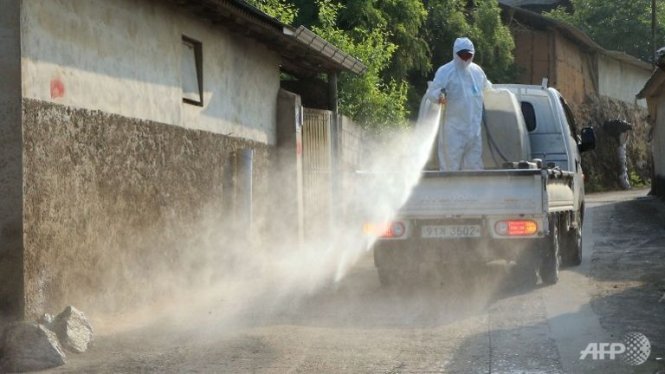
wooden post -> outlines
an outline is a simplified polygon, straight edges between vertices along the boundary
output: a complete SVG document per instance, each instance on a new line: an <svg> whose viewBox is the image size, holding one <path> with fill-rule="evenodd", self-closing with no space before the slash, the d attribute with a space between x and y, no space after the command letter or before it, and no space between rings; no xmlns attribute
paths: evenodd
<svg viewBox="0 0 665 374"><path fill-rule="evenodd" d="M341 196L340 189L341 183L340 166L340 152L339 148L341 135L339 126L338 97L337 85L338 79L338 73L334 71L328 73L328 90L329 108L332 113L332 117L330 133L331 137L331 164L330 177L331 189L330 214L332 227L334 228L336 223L339 218L339 208L341 205Z"/></svg>

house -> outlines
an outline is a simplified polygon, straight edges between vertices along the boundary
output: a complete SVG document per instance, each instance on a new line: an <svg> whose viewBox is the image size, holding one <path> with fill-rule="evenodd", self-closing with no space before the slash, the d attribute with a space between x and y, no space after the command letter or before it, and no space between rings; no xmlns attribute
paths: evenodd
<svg viewBox="0 0 665 374"><path fill-rule="evenodd" d="M515 61L519 68L518 83L541 85L544 78L548 78L548 85L558 89L567 100L573 112L577 128L591 126L595 128L598 142L595 152L586 153L582 156L587 191L602 190L619 188L619 161L616 155L616 140L603 132L603 123L618 119L627 121L633 125L628 146L628 163L629 173L640 182L648 183L650 158L646 145L649 129L647 121L646 101L635 97L651 74L652 66L636 58L621 52L606 50L580 30L570 25L521 8L500 4L504 23L509 26L515 42Z"/></svg>
<svg viewBox="0 0 665 374"><path fill-rule="evenodd" d="M621 52L606 50L577 28L563 22L523 9L501 4L505 22L510 28L515 41L515 62L522 69L518 82L526 84L541 84L543 78L548 78L551 86L555 87L575 106L583 105L588 96L605 97L646 108L645 100L636 101L635 95L652 72L652 65Z"/></svg>
<svg viewBox="0 0 665 374"><path fill-rule="evenodd" d="M300 78L328 75L328 108L335 122L337 73L344 71L363 73L364 65L305 28L295 28L284 25L240 0L98 0L80 1L0 0L0 158L0 314L21 318L59 309L68 304L113 308L111 303L141 300L144 291L167 292L153 275L157 273L177 275L180 267L220 260L209 253L196 253L202 222L233 222L235 229L250 230L253 212L269 205L273 161L286 146L286 156L300 152L297 136L300 117L300 96L280 89L281 73Z"/></svg>
<svg viewBox="0 0 665 374"><path fill-rule="evenodd" d="M649 115L653 126L650 138L651 142L651 149L653 161L653 171L651 189L651 193L665 198L665 72L661 69L656 69L643 88L638 94L638 98L647 100L649 111Z"/></svg>

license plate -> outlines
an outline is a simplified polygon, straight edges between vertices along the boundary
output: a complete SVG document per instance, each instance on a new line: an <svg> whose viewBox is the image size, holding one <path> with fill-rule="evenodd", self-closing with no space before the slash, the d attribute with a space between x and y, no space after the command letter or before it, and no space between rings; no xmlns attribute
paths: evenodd
<svg viewBox="0 0 665 374"><path fill-rule="evenodd" d="M481 236L481 229L480 225L429 225L422 227L421 236L424 238L477 238Z"/></svg>

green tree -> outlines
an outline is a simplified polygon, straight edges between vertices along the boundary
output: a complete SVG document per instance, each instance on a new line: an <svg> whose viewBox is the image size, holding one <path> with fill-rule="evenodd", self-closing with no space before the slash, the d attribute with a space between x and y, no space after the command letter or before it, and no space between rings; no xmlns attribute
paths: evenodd
<svg viewBox="0 0 665 374"><path fill-rule="evenodd" d="M370 30L362 27L355 27L351 30L342 30L337 25L338 14L344 5L334 3L330 0L317 0L318 12L318 23L312 27L313 31L325 39L364 62L368 68L365 74L358 76L344 73L340 75L339 88L340 110L366 127L377 130L390 127L403 126L407 115L406 102L407 85L405 80L398 81L391 79L386 82L382 77L383 72L388 66L398 46L388 40L389 33L384 29L377 27Z"/></svg>
<svg viewBox="0 0 665 374"><path fill-rule="evenodd" d="M407 113L417 113L420 99L417 88L412 81L416 84L424 84L426 77L431 71L431 51L426 38L427 33L424 28L427 17L427 10L423 1L419 0L334 0L338 4L344 5L338 11L337 27L354 35L355 28L371 31L377 30L385 33L386 39L396 47L387 67L382 68L381 79L384 85L389 85L393 82L405 82L409 105ZM292 0L299 7L299 15L296 22L308 25L312 25L318 23L318 14L317 3L310 0Z"/></svg>
<svg viewBox="0 0 665 374"><path fill-rule="evenodd" d="M513 52L515 45L512 36L508 27L502 24L500 16L501 12L497 2L493 0L477 0L473 1L461 0L429 0L428 5L429 16L427 22L427 29L428 42L433 52L433 62L437 67L453 59L453 44L456 37L467 36L473 41L476 48L476 54L474 61L483 67L490 80L497 82L505 82L514 79L516 75Z"/></svg>
<svg viewBox="0 0 665 374"><path fill-rule="evenodd" d="M508 27L503 24L501 20L501 11L496 1L492 0L475 0L475 7L472 11L472 29L470 33L470 37L474 42L477 52L474 61L483 67L489 79L497 83L513 82L517 76L517 68L514 62L514 57L513 52L515 45L512 35Z"/></svg>
<svg viewBox="0 0 665 374"><path fill-rule="evenodd" d="M605 48L612 50L619 50L649 62L653 61L651 41L651 0L614 1L598 0L571 0L573 12L568 14L565 8L559 8L545 15L572 24L588 34L595 41ZM659 26L657 30L657 45L662 46L665 42L664 36L665 12L665 2L657 1L657 12Z"/></svg>
<svg viewBox="0 0 665 374"><path fill-rule="evenodd" d="M426 88L426 82L434 76L434 69L452 59L452 47L455 37L468 36L475 42L477 52L475 60L484 68L490 80L494 82L508 82L517 76L512 53L514 43L508 28L501 23L500 11L496 0L265 0L250 0L252 4L285 22L292 22L312 28L316 33L362 61L369 67L364 76L342 74L339 81L340 101L340 110L368 127L379 128L403 125L409 113L417 113L420 100Z"/></svg>
<svg viewBox="0 0 665 374"><path fill-rule="evenodd" d="M246 2L262 11L286 24L292 24L298 14L298 10L295 5L285 0L245 0Z"/></svg>
<svg viewBox="0 0 665 374"><path fill-rule="evenodd" d="M408 73L414 70L423 74L431 70L429 46L423 37L422 28L427 18L427 13L423 1L419 0L336 0L335 4L343 5L339 8L336 24L340 29L350 31L356 28L371 30L378 29L386 32L388 40L397 47L388 67L384 70L382 75L387 81L391 79L400 80L405 79ZM299 10L297 23L309 26L318 23L318 7L316 2L309 0L292 0Z"/></svg>
<svg viewBox="0 0 665 374"><path fill-rule="evenodd" d="M476 55L473 60L482 67L491 81L495 83L501 83L512 82L517 76L518 71L514 61L513 51L515 46L510 30L501 21L501 12L497 2L493 0L427 0L426 5L428 16L423 32L423 36L429 45L432 52L433 69L427 76L411 75L410 80L414 88L409 93L409 108L414 113L426 88L426 81L432 79L437 68L453 59L453 45L456 38L462 36L467 36L473 41L476 49Z"/></svg>
<svg viewBox="0 0 665 374"><path fill-rule="evenodd" d="M424 4L421 0L347 0L342 2L346 6L339 12L339 26L344 29L351 29L358 27L368 30L377 28L387 31L388 40L397 47L388 66L383 72L383 76L388 80L392 79L399 80L406 79L410 72L425 74L431 69L429 46L423 36L422 29L427 18L427 13Z"/></svg>

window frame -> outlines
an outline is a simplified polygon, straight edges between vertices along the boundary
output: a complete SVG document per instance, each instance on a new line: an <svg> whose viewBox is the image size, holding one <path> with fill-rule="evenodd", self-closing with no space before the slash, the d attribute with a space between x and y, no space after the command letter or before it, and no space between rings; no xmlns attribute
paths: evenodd
<svg viewBox="0 0 665 374"><path fill-rule="evenodd" d="M181 82L182 99L184 103L203 107L204 103L203 88L203 62L202 43L199 41L185 35L182 35L181 42L181 47L184 48L188 45L192 46L194 50L195 64L197 79L199 100L195 100L184 96L184 87L183 89L184 82ZM182 75L182 66L181 69L181 79L185 79ZM181 64L186 63L181 60Z"/></svg>

